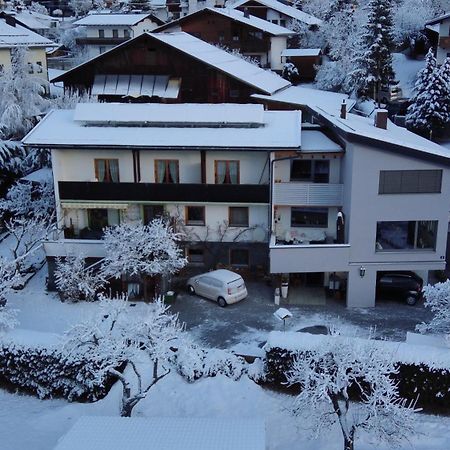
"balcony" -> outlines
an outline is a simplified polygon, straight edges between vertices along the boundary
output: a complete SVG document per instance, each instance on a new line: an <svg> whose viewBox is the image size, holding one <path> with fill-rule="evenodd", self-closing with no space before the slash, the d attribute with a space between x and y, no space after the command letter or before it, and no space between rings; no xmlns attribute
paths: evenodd
<svg viewBox="0 0 450 450"><path fill-rule="evenodd" d="M111 183L89 182L65 182L59 182L59 194L62 201L72 200L81 201L107 201L112 202L116 201L123 202L131 201L136 202L144 202L148 201L157 202L208 203L269 204L269 185L243 184L236 185L226 184L188 184L184 183L176 184L140 183Z"/></svg>
<svg viewBox="0 0 450 450"><path fill-rule="evenodd" d="M343 206L343 184L315 183L283 182L281 183L275 183L273 189L273 204L281 206L294 206L298 205L319 206Z"/></svg>
<svg viewBox="0 0 450 450"><path fill-rule="evenodd" d="M349 262L350 244L294 244L284 245L276 242L274 234L271 238L269 250L270 266L270 273L277 273L314 272L334 272L347 271Z"/></svg>
<svg viewBox="0 0 450 450"><path fill-rule="evenodd" d="M86 37L82 38L76 38L77 45L97 45L101 46L106 45L113 45L113 46L121 44L132 38L128 37L106 37L102 38L98 37Z"/></svg>
<svg viewBox="0 0 450 450"><path fill-rule="evenodd" d="M440 37L439 40L439 47L444 48L450 48L450 36L448 37Z"/></svg>

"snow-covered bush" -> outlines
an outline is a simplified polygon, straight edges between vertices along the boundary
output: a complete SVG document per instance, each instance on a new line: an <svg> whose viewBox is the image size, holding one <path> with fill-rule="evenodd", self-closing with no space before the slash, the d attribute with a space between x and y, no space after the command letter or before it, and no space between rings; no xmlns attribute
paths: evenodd
<svg viewBox="0 0 450 450"><path fill-rule="evenodd" d="M116 379L111 373L102 373L100 377L97 369L103 365L101 359L91 359L89 354L73 354L69 355L56 348L34 347L28 347L10 342L2 342L0 346L0 380L6 381L16 387L33 393L40 398L63 397L70 401L97 401L105 396Z"/></svg>
<svg viewBox="0 0 450 450"><path fill-rule="evenodd" d="M288 385L298 385L301 391L294 402L293 415L309 419L316 437L325 429L338 423L343 434L345 450L353 450L357 431L362 430L373 435L379 440L395 445L411 437L415 430L413 418L414 407L399 396L398 387L392 375L399 373L391 355L383 352L370 341L363 343L348 339L331 342L304 353L300 353L295 356L291 368L286 374ZM351 390L358 397L358 402L351 402Z"/></svg>
<svg viewBox="0 0 450 450"><path fill-rule="evenodd" d="M15 261L6 260L4 257L0 256L0 306L5 304L7 295L12 291L14 287L19 286L22 280L17 269L17 265ZM9 315L5 315L5 320L8 320ZM6 313L3 309L2 311Z"/></svg>
<svg viewBox="0 0 450 450"><path fill-rule="evenodd" d="M86 267L85 259L83 255L69 255L63 261L60 257L56 259L56 268L54 273L56 286L62 300L74 301L83 300L91 301L95 300L97 293L105 286L106 282L100 271L90 267Z"/></svg>
<svg viewBox="0 0 450 450"><path fill-rule="evenodd" d="M295 85L298 84L298 83L300 79L300 75L297 68L293 63L289 62L288 62L284 64L282 72L282 77L290 82Z"/></svg>
<svg viewBox="0 0 450 450"><path fill-rule="evenodd" d="M434 316L430 322L417 325L416 328L419 332L424 333L431 332L429 333L450 335L450 280L446 280L448 281L437 283L434 285L428 285L423 288L423 292L425 299L424 306L430 309L434 314Z"/></svg>

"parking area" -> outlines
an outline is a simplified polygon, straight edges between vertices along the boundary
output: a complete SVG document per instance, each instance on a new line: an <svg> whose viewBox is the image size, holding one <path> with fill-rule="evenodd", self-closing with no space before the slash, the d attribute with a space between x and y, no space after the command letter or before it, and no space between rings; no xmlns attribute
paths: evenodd
<svg viewBox="0 0 450 450"><path fill-rule="evenodd" d="M370 328L375 329L375 337L399 341L405 340L407 331L414 331L415 325L423 321L430 320L431 313L421 303L411 307L401 302L379 302L375 308L345 308L341 302L327 301L325 305L296 305L282 304L278 306L274 304L273 288L257 282L248 282L247 287L249 294L246 299L236 304L221 308L216 303L181 291L172 307L172 311L178 313L180 320L186 323L186 327L206 345L222 348L231 348L238 344L243 345L264 342L266 334L273 330L283 330L283 324L272 314L281 306L287 308L294 316L286 322L286 330L299 330L305 327L320 325L333 325L342 329L345 334L366 336Z"/></svg>

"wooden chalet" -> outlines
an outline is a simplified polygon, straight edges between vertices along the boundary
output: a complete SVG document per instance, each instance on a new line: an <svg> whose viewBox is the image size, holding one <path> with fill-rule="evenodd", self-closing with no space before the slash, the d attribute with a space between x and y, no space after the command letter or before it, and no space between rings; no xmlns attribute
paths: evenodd
<svg viewBox="0 0 450 450"><path fill-rule="evenodd" d="M236 56L183 32L175 33L145 33L54 78L51 82L63 82L65 89L81 93L86 92L97 97L99 101L116 102L210 103L249 103L251 94L260 94L271 95L290 86L288 82L276 74L258 67Z"/></svg>

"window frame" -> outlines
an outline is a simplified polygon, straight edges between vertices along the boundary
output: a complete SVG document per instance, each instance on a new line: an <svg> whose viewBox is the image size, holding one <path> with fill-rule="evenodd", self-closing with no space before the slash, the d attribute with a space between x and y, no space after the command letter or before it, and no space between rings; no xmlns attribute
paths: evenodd
<svg viewBox="0 0 450 450"><path fill-rule="evenodd" d="M228 209L228 223L229 227L236 227L238 228L249 227L249 207L243 206L230 206ZM246 223L236 223L232 222L232 210L235 209L246 210Z"/></svg>
<svg viewBox="0 0 450 450"><path fill-rule="evenodd" d="M215 184L238 185L240 184L240 160L214 160L214 176ZM225 172L225 181L227 178L231 181L229 183L225 182L221 183L218 182L218 164L220 163L225 163L226 167ZM230 167L230 163L236 163L237 165L237 176L236 174L237 182L232 184L231 180Z"/></svg>
<svg viewBox="0 0 450 450"><path fill-rule="evenodd" d="M442 193L442 183L443 173L442 169L425 169L421 170L380 170L379 174L378 195L393 195L416 194L438 194ZM421 175L422 177L422 183L426 183L425 176L428 175L435 174L436 178L435 183L437 187L434 189L428 189L426 191L423 185L421 189ZM407 178L408 174L411 177L415 175L417 176L417 185L415 189L408 189L408 182ZM399 179L390 178L391 180L387 179L388 175L394 176L396 173ZM395 181L398 181L398 187L396 190Z"/></svg>
<svg viewBox="0 0 450 450"><path fill-rule="evenodd" d="M104 183L119 183L120 181L120 170L119 159L117 158L95 158L94 161L94 165L95 177L97 181L97 182ZM98 161L105 161L105 177L107 174L110 179L104 180L106 179L102 180L99 179L98 166ZM117 163L117 181L113 181L110 177L111 176L110 169L110 161L116 161Z"/></svg>
<svg viewBox="0 0 450 450"><path fill-rule="evenodd" d="M119 38L119 30L117 29L112 29L112 37L115 38Z"/></svg>
<svg viewBox="0 0 450 450"><path fill-rule="evenodd" d="M291 211L290 228L328 228L329 218L329 208L323 207L297 206L299 207L291 207ZM306 213L326 213L326 218L325 223L321 224L300 224L298 223L294 224L293 220L294 212L300 212L302 210Z"/></svg>
<svg viewBox="0 0 450 450"><path fill-rule="evenodd" d="M154 162L154 175L155 183L162 184L179 184L180 180L179 160L177 159L155 159ZM176 181L159 181L158 174L158 163L160 162L164 162L165 164L165 170L164 179L167 180L170 175L169 166L171 161L172 162L176 162L177 177Z"/></svg>
<svg viewBox="0 0 450 450"><path fill-rule="evenodd" d="M191 205L189 206L185 206L185 224L189 226L205 226L206 224L206 215L205 206ZM189 217L189 209L192 208L198 208L202 210L202 220L190 220Z"/></svg>

